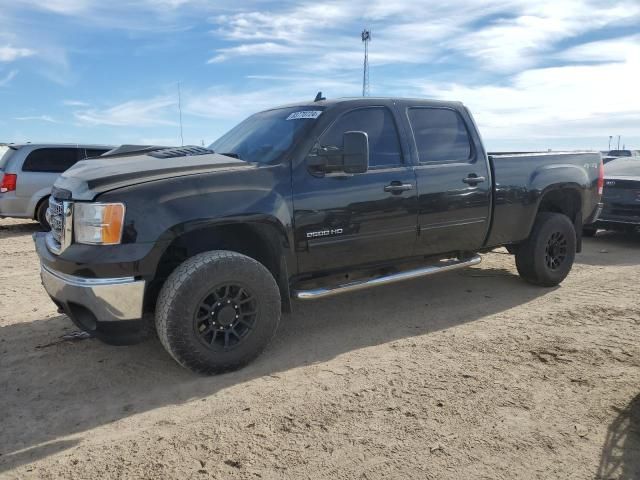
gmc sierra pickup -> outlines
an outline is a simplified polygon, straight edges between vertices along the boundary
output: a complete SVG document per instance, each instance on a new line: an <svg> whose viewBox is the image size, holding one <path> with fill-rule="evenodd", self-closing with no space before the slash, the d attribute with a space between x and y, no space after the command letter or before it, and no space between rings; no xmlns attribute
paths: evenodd
<svg viewBox="0 0 640 480"><path fill-rule="evenodd" d="M81 163L64 173L53 187L48 215L52 232L35 234L43 285L55 303L81 328L110 343L131 343L154 326L163 345L178 363L199 373L216 373L241 367L256 357L275 334L282 311L291 311L291 298L309 300L478 264L481 253L503 245L514 255L518 272L527 281L540 286L556 286L566 277L580 248L582 225L593 223L599 213L603 176L601 153L534 153L486 154L471 113L461 103L407 99L363 98L305 102L271 109L251 116L208 147L148 148Z"/></svg>

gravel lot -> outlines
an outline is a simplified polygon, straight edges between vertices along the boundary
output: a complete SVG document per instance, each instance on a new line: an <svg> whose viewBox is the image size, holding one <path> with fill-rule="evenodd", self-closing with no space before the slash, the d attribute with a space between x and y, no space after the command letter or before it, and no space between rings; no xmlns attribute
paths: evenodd
<svg viewBox="0 0 640 480"><path fill-rule="evenodd" d="M57 313L41 286L31 236L38 228L34 222L4 219L0 221L0 478L249 478L460 479L465 478L544 479L640 479L640 237L608 233L587 240L572 273L559 289L543 289L527 285L516 276L513 258L501 250L487 255L479 267L312 303L294 305L295 313L284 318L277 339L258 361L241 371L216 377L199 377L177 366L156 340L132 347L108 347L95 340L63 341L60 336L76 330L66 317Z"/></svg>

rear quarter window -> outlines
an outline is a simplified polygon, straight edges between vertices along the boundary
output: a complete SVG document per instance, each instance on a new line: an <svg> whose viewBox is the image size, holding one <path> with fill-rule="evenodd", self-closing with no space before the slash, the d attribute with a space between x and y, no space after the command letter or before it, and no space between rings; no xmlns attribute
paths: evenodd
<svg viewBox="0 0 640 480"><path fill-rule="evenodd" d="M23 164L22 171L29 172L38 172L59 173L63 172L75 164L79 159L79 151L75 148L42 148L31 151L28 155Z"/></svg>

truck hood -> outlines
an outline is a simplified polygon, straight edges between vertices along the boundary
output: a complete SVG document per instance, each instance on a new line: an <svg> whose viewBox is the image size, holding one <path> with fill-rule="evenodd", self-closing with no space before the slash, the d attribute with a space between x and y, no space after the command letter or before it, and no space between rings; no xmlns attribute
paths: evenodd
<svg viewBox="0 0 640 480"><path fill-rule="evenodd" d="M211 153L202 155L182 156L167 158L157 158L147 154L141 155L88 160L79 162L60 176L53 186L58 196L71 198L79 200L93 200L96 195L115 189L151 181L160 180L179 176L192 175L240 169L255 169L258 164L247 162L226 156Z"/></svg>

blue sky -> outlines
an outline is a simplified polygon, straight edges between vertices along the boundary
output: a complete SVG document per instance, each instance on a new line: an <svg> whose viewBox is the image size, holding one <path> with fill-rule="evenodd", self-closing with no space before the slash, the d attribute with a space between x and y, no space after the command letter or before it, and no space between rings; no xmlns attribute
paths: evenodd
<svg viewBox="0 0 640 480"><path fill-rule="evenodd" d="M365 25L374 32L370 48L371 95L437 98L464 101L473 111L489 149L606 148L609 135L621 135L626 146L640 148L640 0L462 0L447 2L404 0L356 0L336 2L165 0L0 0L0 141L36 141L179 144L178 88L181 84L185 144L209 143L251 112L282 103L312 99L319 89L328 97L356 96L361 93L362 55L360 32Z"/></svg>

